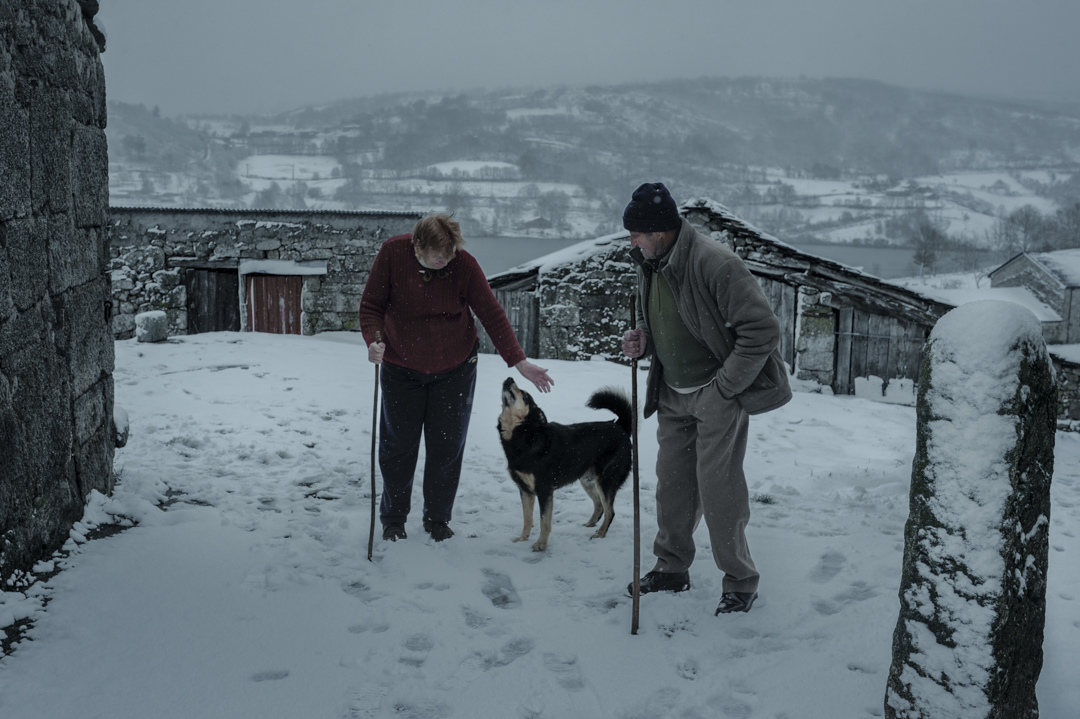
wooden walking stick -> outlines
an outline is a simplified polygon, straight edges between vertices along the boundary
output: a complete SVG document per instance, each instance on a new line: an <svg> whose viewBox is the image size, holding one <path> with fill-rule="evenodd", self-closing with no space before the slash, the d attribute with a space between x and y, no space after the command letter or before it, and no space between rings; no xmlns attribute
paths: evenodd
<svg viewBox="0 0 1080 719"><path fill-rule="evenodd" d="M632 616L631 635L637 635L639 625L640 587L640 510L639 487L638 417L637 357L632 359L632 408L633 412L632 427L632 460L634 516L633 520L634 540L634 546L632 604ZM630 330L636 329L636 298L631 296L629 305L630 309Z"/></svg>
<svg viewBox="0 0 1080 719"><path fill-rule="evenodd" d="M367 557L368 561L372 561L372 554L376 517L376 439L379 411L380 364L375 364L375 373L374 399L371 450L371 482L370 486L371 502L371 515ZM376 343L381 342L381 333L376 331Z"/></svg>

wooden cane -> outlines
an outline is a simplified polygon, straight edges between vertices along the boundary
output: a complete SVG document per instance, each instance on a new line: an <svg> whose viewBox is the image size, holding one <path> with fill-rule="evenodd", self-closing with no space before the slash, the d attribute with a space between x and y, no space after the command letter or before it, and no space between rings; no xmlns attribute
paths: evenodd
<svg viewBox="0 0 1080 719"><path fill-rule="evenodd" d="M372 561L372 556L376 517L376 472L375 468L376 458L376 439L379 411L380 364L375 364L375 376L374 399L371 450L371 480L370 484L371 504L371 515L367 557L368 561ZM376 331L376 343L381 342L381 333Z"/></svg>
<svg viewBox="0 0 1080 719"><path fill-rule="evenodd" d="M632 370L632 408L633 412L632 427L632 460L634 516L633 520L634 540L634 550L632 592L632 616L631 635L637 635L639 625L640 585L640 517L639 478L638 421L637 358L633 357L631 362ZM629 302L630 312L630 330L636 329L636 298L632 295Z"/></svg>

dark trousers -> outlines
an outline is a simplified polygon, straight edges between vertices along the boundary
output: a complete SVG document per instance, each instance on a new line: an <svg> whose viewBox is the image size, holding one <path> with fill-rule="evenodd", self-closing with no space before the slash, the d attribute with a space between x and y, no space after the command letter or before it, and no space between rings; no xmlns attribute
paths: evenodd
<svg viewBox="0 0 1080 719"><path fill-rule="evenodd" d="M384 363L381 370L382 404L379 444L379 464L383 479L383 493L380 510L381 523L405 523L410 510L414 474L423 433L426 452L423 480L424 519L441 522L450 521L459 480L476 382L476 353L457 368L443 373L427 374Z"/></svg>

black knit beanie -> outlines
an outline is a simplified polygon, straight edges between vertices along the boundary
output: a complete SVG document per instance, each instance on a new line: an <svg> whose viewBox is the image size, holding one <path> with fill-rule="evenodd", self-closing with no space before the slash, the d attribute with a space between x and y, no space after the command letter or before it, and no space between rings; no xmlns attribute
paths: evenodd
<svg viewBox="0 0 1080 719"><path fill-rule="evenodd" d="M646 233L661 232L681 228L681 220L676 203L667 189L662 183L644 183L633 193L631 202L627 206L623 215L623 227L629 231Z"/></svg>

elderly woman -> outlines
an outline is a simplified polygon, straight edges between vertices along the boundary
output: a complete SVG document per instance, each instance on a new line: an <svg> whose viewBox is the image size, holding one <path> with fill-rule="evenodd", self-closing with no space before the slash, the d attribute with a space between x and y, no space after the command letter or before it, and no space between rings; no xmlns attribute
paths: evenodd
<svg viewBox="0 0 1080 719"><path fill-rule="evenodd" d="M449 524L458 485L475 386L478 340L472 313L480 320L502 358L544 393L553 383L546 370L528 362L477 261L465 250L459 224L443 213L421 218L410 235L397 235L386 240L375 259L363 293L358 317L371 363L382 364L381 383L383 394L379 444L379 464L385 486L380 511L384 540L406 539L405 524L410 510L413 479L422 433L426 450L423 484L423 526L436 542L454 536Z"/></svg>

